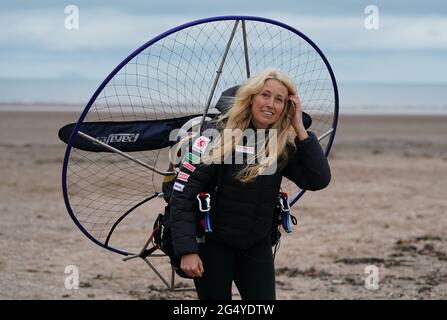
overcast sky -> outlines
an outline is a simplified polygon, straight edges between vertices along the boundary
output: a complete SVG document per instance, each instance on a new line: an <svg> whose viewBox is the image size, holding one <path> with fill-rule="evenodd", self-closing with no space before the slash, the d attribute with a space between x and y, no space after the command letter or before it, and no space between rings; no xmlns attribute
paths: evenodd
<svg viewBox="0 0 447 320"><path fill-rule="evenodd" d="M208 1L190 0L147 1L27 1L1 2L0 7L0 78L71 78L104 79L115 66L135 49L161 32L194 19L223 15L244 15L261 16L284 22L306 34L322 49L332 66L338 80L342 82L380 82L447 83L447 1L354 1L346 0L332 1L260 0L254 1L232 0ZM75 4L79 10L79 30L67 30L64 25L66 5ZM364 12L367 5L376 5L379 10L379 30L367 30L363 24L368 15Z"/></svg>

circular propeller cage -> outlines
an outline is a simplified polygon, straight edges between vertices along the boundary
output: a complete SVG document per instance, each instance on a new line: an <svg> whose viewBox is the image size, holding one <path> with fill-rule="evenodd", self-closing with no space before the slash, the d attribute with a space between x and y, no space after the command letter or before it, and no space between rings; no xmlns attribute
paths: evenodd
<svg viewBox="0 0 447 320"><path fill-rule="evenodd" d="M312 117L312 125L309 129L322 138L320 143L328 156L334 138L338 114L338 96L336 82L329 63L317 46L308 38L297 30L277 21L255 17L232 16L203 19L179 26L160 35L140 47L115 68L94 93L71 133L66 152L63 167L63 189L66 206L77 226L94 242L113 251L126 255L135 249L116 242L109 242L111 233L118 221L128 218L124 216L144 202L163 201L152 197L161 191L163 176L113 152L91 152L72 147L72 141L82 124L90 122L159 120L200 115L209 107L207 114L219 113L214 107L222 92L245 81L250 76L269 68L277 68L285 72L295 81L304 111ZM168 147L164 149L132 152L133 157L165 172L168 167ZM288 195L292 206L304 192L285 177L281 187ZM154 220L158 212L149 212ZM149 230L153 225L146 225L144 229Z"/></svg>

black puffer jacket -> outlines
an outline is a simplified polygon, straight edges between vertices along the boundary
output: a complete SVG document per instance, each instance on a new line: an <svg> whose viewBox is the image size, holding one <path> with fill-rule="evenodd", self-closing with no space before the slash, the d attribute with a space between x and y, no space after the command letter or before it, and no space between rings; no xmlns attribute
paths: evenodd
<svg viewBox="0 0 447 320"><path fill-rule="evenodd" d="M198 247L196 239L196 221L198 213L196 195L200 192L209 189L218 183L215 193L212 197L211 221L213 232L206 235L209 238L239 248L246 249L267 236L271 229L274 210L283 175L295 183L302 189L311 190L318 190L324 188L329 184L331 176L329 165L322 149L315 135L309 131L309 137L302 141L295 139L296 149L289 148L289 158L287 164L281 168L278 168L274 174L258 176L255 181L243 184L233 177L245 166L241 164L226 164L196 165L193 172L183 164L180 171L189 174L186 182L176 179L177 187L173 191L170 201L171 217L171 223L173 235L173 245L176 256L181 256L188 253L198 253Z"/></svg>

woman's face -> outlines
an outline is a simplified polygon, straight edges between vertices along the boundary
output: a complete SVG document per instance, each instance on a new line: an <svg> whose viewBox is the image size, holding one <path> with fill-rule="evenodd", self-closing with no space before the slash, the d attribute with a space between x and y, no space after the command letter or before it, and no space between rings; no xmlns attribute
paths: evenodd
<svg viewBox="0 0 447 320"><path fill-rule="evenodd" d="M279 119L284 108L288 97L288 89L278 80L268 79L264 84L260 92L254 95L252 103L252 120L255 127L259 129L267 129Z"/></svg>

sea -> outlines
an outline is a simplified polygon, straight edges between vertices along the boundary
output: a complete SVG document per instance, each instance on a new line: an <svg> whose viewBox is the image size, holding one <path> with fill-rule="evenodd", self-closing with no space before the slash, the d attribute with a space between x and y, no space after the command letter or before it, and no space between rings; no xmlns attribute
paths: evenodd
<svg viewBox="0 0 447 320"><path fill-rule="evenodd" d="M441 84L413 83L409 84L399 83L363 83L338 83L339 99L339 114L382 114L413 115L447 115L447 84ZM101 84L101 80L69 79L0 79L0 111L82 111L97 87Z"/></svg>

